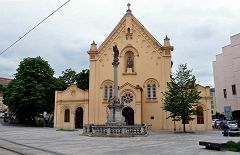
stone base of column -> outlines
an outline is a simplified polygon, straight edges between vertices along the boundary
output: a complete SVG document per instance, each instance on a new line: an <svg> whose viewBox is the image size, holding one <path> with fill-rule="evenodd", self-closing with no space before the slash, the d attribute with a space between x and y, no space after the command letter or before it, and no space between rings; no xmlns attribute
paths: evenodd
<svg viewBox="0 0 240 155"><path fill-rule="evenodd" d="M107 121L106 125L124 125L126 124L125 119L122 115L122 110L123 106L124 105L120 104L119 100L111 100L108 106L109 110L108 116L107 117ZM115 113L114 111L115 109Z"/></svg>

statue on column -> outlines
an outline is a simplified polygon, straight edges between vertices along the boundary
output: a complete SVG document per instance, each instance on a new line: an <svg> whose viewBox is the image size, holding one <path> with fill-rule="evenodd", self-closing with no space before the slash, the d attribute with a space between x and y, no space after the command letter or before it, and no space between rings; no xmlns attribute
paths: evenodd
<svg viewBox="0 0 240 155"><path fill-rule="evenodd" d="M117 45L115 45L114 47L113 45L114 58L114 62L118 62L119 58L118 60L119 55L119 51L117 47Z"/></svg>

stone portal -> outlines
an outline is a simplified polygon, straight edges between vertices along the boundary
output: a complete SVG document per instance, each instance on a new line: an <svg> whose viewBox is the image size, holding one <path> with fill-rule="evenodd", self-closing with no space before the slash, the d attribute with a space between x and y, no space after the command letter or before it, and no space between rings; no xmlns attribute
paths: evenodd
<svg viewBox="0 0 240 155"><path fill-rule="evenodd" d="M78 128L83 128L83 109L80 107L79 106L76 110L75 119L75 126L76 130Z"/></svg>
<svg viewBox="0 0 240 155"><path fill-rule="evenodd" d="M134 112L132 108L130 107L126 107L122 110L122 115L125 117L125 121L127 125L134 125Z"/></svg>

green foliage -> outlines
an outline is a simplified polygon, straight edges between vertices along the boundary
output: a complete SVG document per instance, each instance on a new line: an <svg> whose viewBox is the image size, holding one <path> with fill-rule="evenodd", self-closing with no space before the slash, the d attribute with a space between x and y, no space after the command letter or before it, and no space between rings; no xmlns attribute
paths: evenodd
<svg viewBox="0 0 240 155"><path fill-rule="evenodd" d="M66 69L65 71L62 71L62 76L59 77L59 79L65 83L65 84L70 85L76 82L76 72L74 70L70 69Z"/></svg>
<svg viewBox="0 0 240 155"><path fill-rule="evenodd" d="M239 142L229 141L228 141L226 145L228 150L230 151L239 152L240 152L240 140Z"/></svg>
<svg viewBox="0 0 240 155"><path fill-rule="evenodd" d="M54 81L55 85L55 90L59 91L63 91L63 90L67 89L68 85L63 81L59 78L54 78L55 83Z"/></svg>
<svg viewBox="0 0 240 155"><path fill-rule="evenodd" d="M240 142L239 140L236 144L236 149L239 153L240 151Z"/></svg>
<svg viewBox="0 0 240 155"><path fill-rule="evenodd" d="M9 106L10 111L15 112L20 122L24 122L26 120L34 120L36 116L44 111L51 113L53 112L54 102L54 94L56 86L55 85L55 80L53 76L54 72L50 66L47 61L43 60L40 56L35 58L26 58L21 61L19 66L15 75L15 79L10 82L7 88L5 97L4 98L4 103Z"/></svg>
<svg viewBox="0 0 240 155"><path fill-rule="evenodd" d="M0 92L4 92L3 93L6 91L6 87L1 84L0 85Z"/></svg>
<svg viewBox="0 0 240 155"><path fill-rule="evenodd" d="M164 110L169 112L170 114L168 118L172 118L174 120L181 120L183 121L184 129L184 133L185 131L185 122L189 122L192 118L191 116L196 114L197 112L195 106L194 108L195 103L197 103L201 97L200 98L200 93L197 89L197 86L195 76L191 74L192 71L187 69L187 65L185 64L181 64L183 65L179 65L177 72L172 76L171 77L171 81L167 83L167 85L168 91L164 92L163 95L164 96L163 101L163 108Z"/></svg>
<svg viewBox="0 0 240 155"><path fill-rule="evenodd" d="M76 83L76 84L80 89L84 90L89 88L89 70L87 69L81 71L80 73L76 74L77 73L73 70L71 69L67 69L61 73L64 74L58 78L54 79L56 80L56 84L57 90L64 90L70 85L74 83Z"/></svg>
<svg viewBox="0 0 240 155"><path fill-rule="evenodd" d="M76 72L74 70L70 69L66 69L65 71L62 71L62 75L60 76L58 77L60 78L55 78L55 80L56 90L61 91L65 90L68 86L76 82Z"/></svg>
<svg viewBox="0 0 240 155"><path fill-rule="evenodd" d="M86 70L83 70L79 73L76 75L76 79L77 85L80 89L86 90L84 89L89 89L89 69L84 69Z"/></svg>

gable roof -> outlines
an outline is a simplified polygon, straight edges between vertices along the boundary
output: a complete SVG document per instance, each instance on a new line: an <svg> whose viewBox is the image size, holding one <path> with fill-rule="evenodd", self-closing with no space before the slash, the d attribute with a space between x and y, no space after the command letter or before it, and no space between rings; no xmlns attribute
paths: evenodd
<svg viewBox="0 0 240 155"><path fill-rule="evenodd" d="M132 13L128 12L127 12L119 22L113 30L100 46L99 45L98 51L99 51L103 50L105 46L106 46L111 42L112 42L115 37L117 36L116 34L120 33L123 28L125 27L125 23L127 15L129 15L130 13L132 21L135 22L137 27L139 27L140 31L141 29L145 35L144 36L144 37L148 37L147 41L148 40L150 40L154 43L153 47L156 48L157 51L160 51L162 46L151 34L137 19Z"/></svg>

